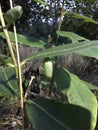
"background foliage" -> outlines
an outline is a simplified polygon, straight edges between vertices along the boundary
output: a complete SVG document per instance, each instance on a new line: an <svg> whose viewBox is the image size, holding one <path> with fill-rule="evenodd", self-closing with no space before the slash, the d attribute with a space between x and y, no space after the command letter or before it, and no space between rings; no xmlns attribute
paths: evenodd
<svg viewBox="0 0 98 130"><path fill-rule="evenodd" d="M30 32L31 35L38 37L43 37L47 38L49 34L52 35L53 40L55 39L56 35L54 35L54 33L57 29L58 25L58 19L60 15L61 5L62 0L46 0L46 2L50 5L47 7L35 2L36 1L30 0L13 0L14 4L17 5L15 4L21 5L24 11L22 17L17 23L17 25L19 32L27 31ZM63 23L61 29L62 31L66 30L75 32L86 38L91 39L97 39L97 25L94 25L90 23L85 23L84 21L80 20L72 19L69 17L65 16L63 19ZM75 0L65 0L65 4L64 8L68 10L74 11L77 13L81 13L79 14L84 15L92 18L96 20L97 22L98 16L98 4L97 0L92 0L88 1L82 0L84 1L79 0L73 1ZM2 6L4 12L8 10L9 6L9 2L8 0L2 1L4 0L1 0Z"/></svg>

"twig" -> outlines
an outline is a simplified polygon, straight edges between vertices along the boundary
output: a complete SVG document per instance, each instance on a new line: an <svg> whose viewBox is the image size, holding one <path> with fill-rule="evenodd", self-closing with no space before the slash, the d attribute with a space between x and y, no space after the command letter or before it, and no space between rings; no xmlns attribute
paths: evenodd
<svg viewBox="0 0 98 130"><path fill-rule="evenodd" d="M29 85L28 85L24 98L25 96L25 100L27 98L30 86L31 86L32 82L35 78L35 76L31 76L31 80L29 81Z"/></svg>

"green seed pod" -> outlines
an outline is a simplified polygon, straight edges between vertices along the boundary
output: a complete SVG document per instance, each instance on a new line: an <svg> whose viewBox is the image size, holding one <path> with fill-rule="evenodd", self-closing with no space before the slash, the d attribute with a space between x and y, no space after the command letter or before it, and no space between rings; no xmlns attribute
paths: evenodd
<svg viewBox="0 0 98 130"><path fill-rule="evenodd" d="M52 61L48 58L44 60L44 73L47 78L52 78L53 72L53 65Z"/></svg>
<svg viewBox="0 0 98 130"><path fill-rule="evenodd" d="M21 17L23 11L21 6L17 6L13 7L13 8L8 10L5 14L5 16L4 16L6 21L8 25L10 25L14 22Z"/></svg>

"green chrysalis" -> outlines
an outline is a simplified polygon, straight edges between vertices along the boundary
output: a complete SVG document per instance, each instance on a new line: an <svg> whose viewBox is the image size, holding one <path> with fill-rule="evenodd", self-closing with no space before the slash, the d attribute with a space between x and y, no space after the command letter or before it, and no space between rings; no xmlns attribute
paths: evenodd
<svg viewBox="0 0 98 130"><path fill-rule="evenodd" d="M53 65L52 61L48 58L44 60L44 73L47 78L52 78L53 72Z"/></svg>

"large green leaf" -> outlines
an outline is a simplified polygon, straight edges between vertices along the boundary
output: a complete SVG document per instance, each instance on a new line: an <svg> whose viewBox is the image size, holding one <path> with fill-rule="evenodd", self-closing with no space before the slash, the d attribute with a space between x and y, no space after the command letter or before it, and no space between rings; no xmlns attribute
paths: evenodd
<svg viewBox="0 0 98 130"><path fill-rule="evenodd" d="M77 51L76 53L84 56L94 57L94 58L98 59L98 46L97 46L92 48L88 47L82 50ZM98 45L98 41L97 44Z"/></svg>
<svg viewBox="0 0 98 130"><path fill-rule="evenodd" d="M59 36L66 37L70 39L71 39L72 43L82 42L85 41L89 41L89 40L83 37L72 32L66 31L57 31L57 33Z"/></svg>
<svg viewBox="0 0 98 130"><path fill-rule="evenodd" d="M95 96L89 89L77 76L71 73L64 68L58 68L55 72L54 77L57 83L59 89L61 89L61 90L65 95L66 91L66 87L67 89L67 93L68 99L70 103L78 105L83 107L89 110L91 114L91 128L88 130L94 130L96 124L97 118L97 101ZM62 78L62 79L60 78L61 76Z"/></svg>
<svg viewBox="0 0 98 130"><path fill-rule="evenodd" d="M75 53L79 54L78 53L82 55L87 56L93 57L97 59L98 59L98 40L93 40L95 41L88 41L77 43L71 44L61 45L53 48L47 49L43 51L36 54L33 54L33 57L32 55L28 57L28 58L24 60L22 64L23 64L31 60L38 59L42 59L44 58L57 56L62 55L66 55L70 53Z"/></svg>
<svg viewBox="0 0 98 130"><path fill-rule="evenodd" d="M29 120L31 124L35 127L36 130L90 130L91 116L89 111L82 107L76 106L78 105L67 104L59 103L54 101L41 98L38 98L33 101L29 101L25 102L25 110L26 116Z"/></svg>
<svg viewBox="0 0 98 130"><path fill-rule="evenodd" d="M41 40L35 38L35 37L28 35L25 36L21 34L17 34L18 40L19 43L24 45L36 47L44 47L45 44L46 43ZM12 32L10 32L8 33L10 38L12 42L15 42L14 33ZM5 37L3 32L2 32L0 32L0 37L1 35L4 39Z"/></svg>
<svg viewBox="0 0 98 130"><path fill-rule="evenodd" d="M14 70L14 69L7 67L8 68L0 67L0 95L4 96L5 95L19 96L19 90L17 81L16 76Z"/></svg>
<svg viewBox="0 0 98 130"><path fill-rule="evenodd" d="M72 18L84 20L86 22L93 23L94 24L98 24L98 22L94 20L93 19L88 17L81 14L79 14L71 11L69 12L64 12L64 15L68 16Z"/></svg>

